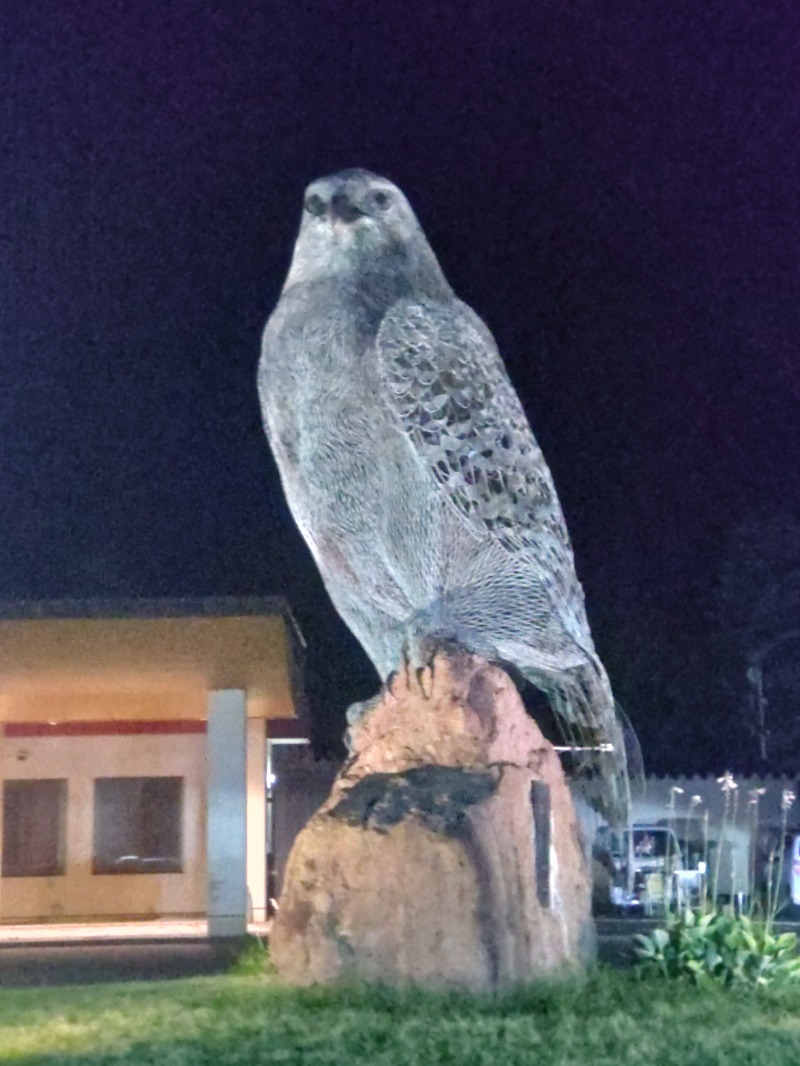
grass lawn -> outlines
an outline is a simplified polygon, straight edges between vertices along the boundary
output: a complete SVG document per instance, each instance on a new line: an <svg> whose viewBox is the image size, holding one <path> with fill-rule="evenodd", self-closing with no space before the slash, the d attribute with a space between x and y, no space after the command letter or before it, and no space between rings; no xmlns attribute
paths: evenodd
<svg viewBox="0 0 800 1066"><path fill-rule="evenodd" d="M33 1064L158 1064L162 1066L215 1066L227 1064L340 1064L362 1062L377 1066L436 1066L442 1064L509 1066L724 1066L796 1066L800 1061L800 989L757 993L702 992L673 982L637 981L631 973L598 968L585 983L532 987L498 1000L461 994L430 994L359 988L292 990L273 977L230 976L163 982L0 992L0 1061Z"/></svg>

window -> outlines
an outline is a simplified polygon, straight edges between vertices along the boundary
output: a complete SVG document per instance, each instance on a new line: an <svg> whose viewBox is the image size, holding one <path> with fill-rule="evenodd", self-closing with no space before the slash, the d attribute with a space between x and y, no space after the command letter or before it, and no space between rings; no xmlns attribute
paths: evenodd
<svg viewBox="0 0 800 1066"><path fill-rule="evenodd" d="M2 873L4 877L34 877L63 875L64 859L65 818L67 789L65 780L57 779L43 780L7 780L3 787Z"/></svg>
<svg viewBox="0 0 800 1066"><path fill-rule="evenodd" d="M93 873L100 874L153 873L182 872L182 833L183 779L176 777L138 777L134 778L100 778L95 781L94 814L94 850Z"/></svg>

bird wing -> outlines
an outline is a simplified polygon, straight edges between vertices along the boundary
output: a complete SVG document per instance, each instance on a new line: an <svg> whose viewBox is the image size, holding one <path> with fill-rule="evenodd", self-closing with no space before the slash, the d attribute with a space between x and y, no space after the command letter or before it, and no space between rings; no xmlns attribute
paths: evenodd
<svg viewBox="0 0 800 1066"><path fill-rule="evenodd" d="M406 299L396 302L383 319L376 340L376 350L387 397L420 460L425 463L452 505L461 513L478 535L489 535L510 552L530 552L555 585L554 592L571 597L577 584L570 542L552 478L489 330L471 308L457 300L445 302Z"/></svg>
<svg viewBox="0 0 800 1066"><path fill-rule="evenodd" d="M560 671L526 673L549 697L572 740L596 749L599 740L611 741L612 750L586 758L601 771L606 809L617 823L627 818L628 794L625 747L608 679L592 643L566 525L551 476L489 330L478 316L463 302L403 299L394 304L381 322L375 345L385 393L401 428L447 498L478 536L488 536L510 553L520 553L531 566L573 645L582 652L584 664Z"/></svg>

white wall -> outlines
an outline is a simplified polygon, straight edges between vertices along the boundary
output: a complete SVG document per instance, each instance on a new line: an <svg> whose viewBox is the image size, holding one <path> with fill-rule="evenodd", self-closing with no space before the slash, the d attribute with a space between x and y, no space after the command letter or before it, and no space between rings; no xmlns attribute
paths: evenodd
<svg viewBox="0 0 800 1066"><path fill-rule="evenodd" d="M3 878L0 894L0 917L5 921L36 918L51 919L115 916L202 915L206 912L205 809L205 736L201 734L68 736L5 738L2 755L2 779L66 778L68 795L67 803L65 873L63 877ZM93 780L100 776L162 776L179 776L184 779L183 826L183 873L93 875L92 870L93 844Z"/></svg>

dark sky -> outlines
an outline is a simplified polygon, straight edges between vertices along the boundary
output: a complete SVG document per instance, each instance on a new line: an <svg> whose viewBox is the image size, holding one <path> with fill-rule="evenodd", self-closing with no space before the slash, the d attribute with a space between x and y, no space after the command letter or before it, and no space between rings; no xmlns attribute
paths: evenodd
<svg viewBox="0 0 800 1066"><path fill-rule="evenodd" d="M689 768L734 758L742 739L715 676L742 666L720 651L716 585L727 539L739 521L770 510L798 511L800 276L800 20L795 0L712 0L379 4L182 0L164 4L10 1L0 13L0 182L2 270L0 388L0 597L286 593L310 641L310 681L321 737L337 732L341 707L374 689L373 674L329 604L284 502L261 429L254 382L260 331L279 294L297 228L303 185L318 175L355 164L385 173L407 192L454 288L492 327L554 475L570 528L596 640L653 768Z"/></svg>

